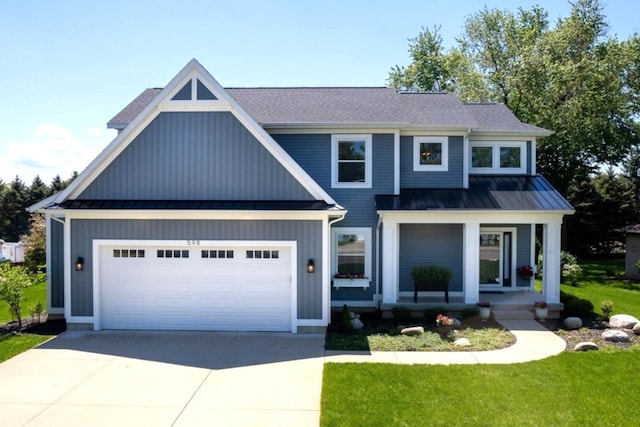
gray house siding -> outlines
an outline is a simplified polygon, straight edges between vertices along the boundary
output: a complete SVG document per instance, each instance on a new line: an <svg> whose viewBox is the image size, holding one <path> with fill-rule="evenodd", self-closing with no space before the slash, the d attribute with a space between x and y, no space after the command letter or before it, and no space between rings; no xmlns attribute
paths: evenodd
<svg viewBox="0 0 640 427"><path fill-rule="evenodd" d="M231 113L225 112L160 113L136 138L91 184L81 195L79 199L197 200L312 200L313 198L300 184L253 136Z"/></svg>
<svg viewBox="0 0 640 427"><path fill-rule="evenodd" d="M92 249L93 239L164 240L175 240L184 241L196 238L203 240L279 240L297 241L297 269L298 273L297 302L299 319L322 319L322 274L306 274L306 264L309 259L314 259L317 271L322 270L322 221L286 221L282 220L262 221L221 220L217 221L193 220L72 220L71 258L83 257L85 261L85 271L71 271L71 315L76 316L93 316L92 273L93 268Z"/></svg>
<svg viewBox="0 0 640 427"><path fill-rule="evenodd" d="M332 299L342 301L356 300L363 301L371 301L375 292L375 286L377 267L375 253L377 232L376 228L378 219L375 204L375 194L392 194L394 190L394 134L372 134L372 173L373 177L372 188L331 188L331 134L276 134L271 135L316 182L320 185L342 206L348 210L345 219L335 224L334 227L366 227L371 228L372 240L372 270L371 285L367 290L342 288L338 290L332 289Z"/></svg>
<svg viewBox="0 0 640 427"><path fill-rule="evenodd" d="M464 140L462 136L452 136L448 137L448 171L419 171L417 172L413 170L413 145L414 137L410 136L400 136L400 184L401 188L463 188L463 146Z"/></svg>
<svg viewBox="0 0 640 427"><path fill-rule="evenodd" d="M527 175L531 175L533 170L532 167L534 159L533 152L533 146L532 141L527 141L526 144L526 171Z"/></svg>
<svg viewBox="0 0 640 427"><path fill-rule="evenodd" d="M463 291L463 224L400 224L399 276L399 288L401 292L413 291L413 281L411 275L412 267L419 265L438 265L446 267L452 270L453 276L450 282L450 291Z"/></svg>
<svg viewBox="0 0 640 427"><path fill-rule="evenodd" d="M47 273L51 280L51 308L64 308L64 225L58 221L52 220L50 224L51 250L50 254L51 264L47 266Z"/></svg>

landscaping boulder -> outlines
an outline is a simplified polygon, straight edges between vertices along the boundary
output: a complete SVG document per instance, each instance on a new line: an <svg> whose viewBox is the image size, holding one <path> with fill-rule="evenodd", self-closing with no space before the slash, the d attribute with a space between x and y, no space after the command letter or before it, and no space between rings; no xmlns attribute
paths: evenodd
<svg viewBox="0 0 640 427"><path fill-rule="evenodd" d="M632 329L640 320L639 320L633 316L626 314L618 314L610 317L609 323L612 328L619 328Z"/></svg>
<svg viewBox="0 0 640 427"><path fill-rule="evenodd" d="M459 338L454 341L454 345L457 346L469 346L471 345L470 341L466 338Z"/></svg>
<svg viewBox="0 0 640 427"><path fill-rule="evenodd" d="M618 330L609 330L602 333L602 338L607 341L616 342L630 342L630 338L628 334L622 331Z"/></svg>
<svg viewBox="0 0 640 427"><path fill-rule="evenodd" d="M582 351L599 350L599 348L597 344L592 342L580 342L574 347L574 351Z"/></svg>
<svg viewBox="0 0 640 427"><path fill-rule="evenodd" d="M421 326L416 326L412 327L408 327L401 330L401 334L403 335L412 336L420 335L424 334L424 328Z"/></svg>
<svg viewBox="0 0 640 427"><path fill-rule="evenodd" d="M633 328L633 332L637 335L640 335L640 322L638 322Z"/></svg>
<svg viewBox="0 0 640 427"><path fill-rule="evenodd" d="M570 330L574 330L579 329L582 327L583 323L580 317L569 317L564 320L563 324L566 329Z"/></svg>
<svg viewBox="0 0 640 427"><path fill-rule="evenodd" d="M364 325L362 321L358 318L355 318L351 320L351 322L352 328L356 330L361 329L362 329Z"/></svg>
<svg viewBox="0 0 640 427"><path fill-rule="evenodd" d="M460 320L456 318L452 318L452 323L453 321L452 325L455 326L461 326L461 322Z"/></svg>

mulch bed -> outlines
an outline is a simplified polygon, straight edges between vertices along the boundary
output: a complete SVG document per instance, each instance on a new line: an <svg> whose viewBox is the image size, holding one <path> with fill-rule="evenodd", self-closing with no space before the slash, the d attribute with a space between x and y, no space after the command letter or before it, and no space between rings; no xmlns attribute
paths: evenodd
<svg viewBox="0 0 640 427"><path fill-rule="evenodd" d="M20 329L17 321L10 322L5 324L0 324L0 335L4 334L13 333L35 334L40 335L57 335L66 330L66 321L63 319L48 319L45 313L39 321L36 319L29 317L22 319L22 328Z"/></svg>
<svg viewBox="0 0 640 427"><path fill-rule="evenodd" d="M640 345L640 336L636 335L631 329L620 329L628 334L631 342L617 342L605 341L601 336L606 330L613 329L609 327L608 323L603 321L588 321L584 322L585 326L577 330L566 330L563 325L562 319L549 319L541 322L540 323L566 341L567 345L566 350L573 352L576 345L581 342L593 342L597 344L600 349L613 349L626 350L634 346Z"/></svg>

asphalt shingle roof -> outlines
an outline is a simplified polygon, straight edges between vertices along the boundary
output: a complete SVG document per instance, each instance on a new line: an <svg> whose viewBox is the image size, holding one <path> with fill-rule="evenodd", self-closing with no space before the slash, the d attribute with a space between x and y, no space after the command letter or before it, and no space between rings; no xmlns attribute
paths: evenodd
<svg viewBox="0 0 640 427"><path fill-rule="evenodd" d="M515 132L545 134L546 130L521 123L506 106L499 104L463 104L454 93L402 93L392 88L380 87L333 88L329 87L300 87L296 88L229 88L225 90L259 123L265 127L283 125L384 125L399 127L423 127L437 129L471 129L484 131ZM128 105L108 122L108 127L122 129L129 123L159 94L162 88L146 89Z"/></svg>

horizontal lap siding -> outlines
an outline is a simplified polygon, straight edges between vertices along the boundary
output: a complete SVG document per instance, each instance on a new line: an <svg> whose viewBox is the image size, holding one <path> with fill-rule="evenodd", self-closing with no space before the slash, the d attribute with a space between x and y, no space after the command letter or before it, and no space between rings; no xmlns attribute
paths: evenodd
<svg viewBox="0 0 640 427"><path fill-rule="evenodd" d="M413 145L414 137L410 136L402 136L400 139L400 184L401 188L463 188L463 143L464 141L462 136L452 136L448 137L448 171L413 171Z"/></svg>
<svg viewBox="0 0 640 427"><path fill-rule="evenodd" d="M370 301L375 291L375 285L377 268L375 251L377 232L376 228L378 217L375 204L375 194L393 194L394 188L394 134L372 134L372 171L373 179L372 188L331 188L331 134L274 134L273 137L316 182L321 186L342 206L348 210L345 219L335 224L334 227L367 227L372 229L372 270L371 285L367 290L349 289L332 290L332 300L357 300Z"/></svg>
<svg viewBox="0 0 640 427"><path fill-rule="evenodd" d="M463 225L459 224L400 224L400 252L399 271L400 291L413 291L413 281L411 275L412 267L420 265L437 265L446 267L452 270L453 276L450 282L450 291L463 291Z"/></svg>
<svg viewBox="0 0 640 427"><path fill-rule="evenodd" d="M84 257L85 267L83 272L72 271L71 283L72 289L71 311L73 316L93 316L92 269L93 269L92 246L93 239L162 240L186 241L191 239L206 240L282 240L297 241L297 266L298 276L297 299L299 319L322 319L322 270L322 221L211 221L189 220L182 221L170 220L71 220L72 230L71 253L73 260L80 256ZM306 274L306 264L309 259L315 259L317 274Z"/></svg>
<svg viewBox="0 0 640 427"><path fill-rule="evenodd" d="M79 198L90 199L206 200L312 200L313 198L295 179L233 115L227 112L160 113L135 139L91 184Z"/></svg>

